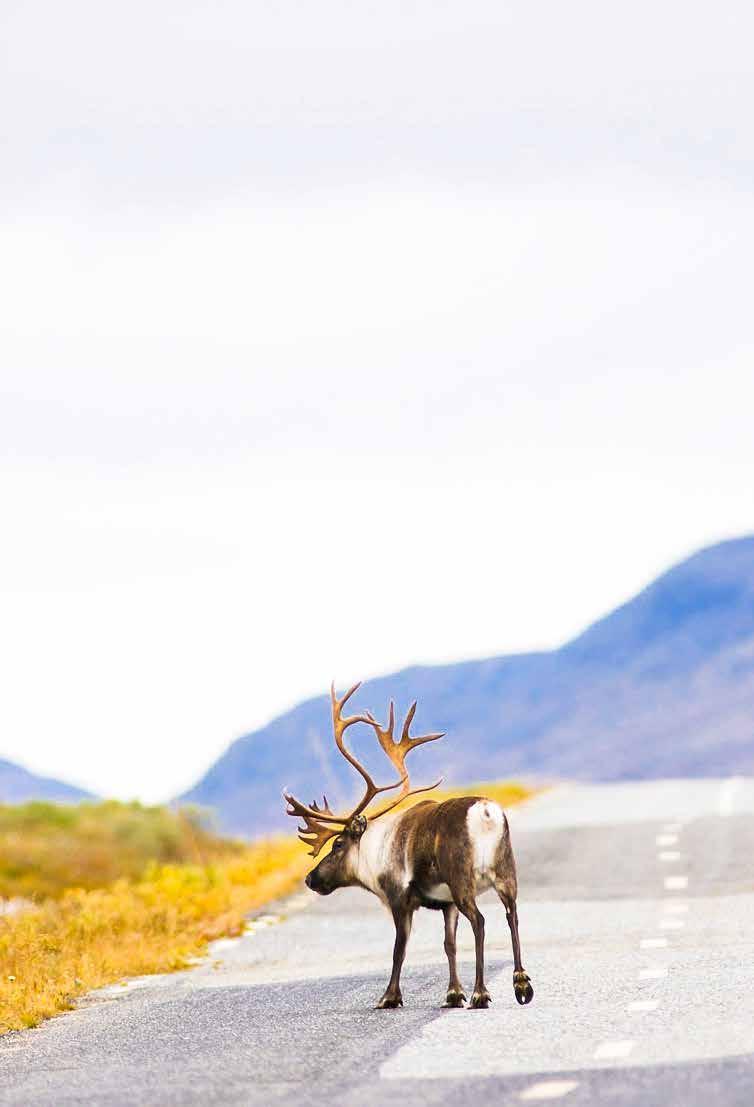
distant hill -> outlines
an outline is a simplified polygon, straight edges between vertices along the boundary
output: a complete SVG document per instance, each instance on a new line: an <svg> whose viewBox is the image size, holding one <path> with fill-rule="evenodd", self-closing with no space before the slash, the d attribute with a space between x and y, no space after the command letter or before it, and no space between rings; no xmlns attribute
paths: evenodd
<svg viewBox="0 0 754 1107"><path fill-rule="evenodd" d="M754 535L704 549L662 575L644 591L558 650L429 667L419 666L368 682L348 705L357 711L368 708L382 718L391 695L403 711L414 697L420 702L414 732L446 730L447 738L414 755L412 780L427 782L442 771L452 784L513 776L614 780L624 778L754 774ZM223 829L248 834L286 825L280 793L283 784L308 801L324 788L331 801L345 803L355 790L354 774L333 750L327 697L320 697L301 704L264 727L237 740L183 799L214 808ZM368 750L375 739L369 730L354 739L358 751ZM341 674L341 687L362 674Z"/></svg>
<svg viewBox="0 0 754 1107"><path fill-rule="evenodd" d="M33 800L45 800L63 802L76 802L84 799L93 798L91 794L81 789L55 779L38 776L18 765L0 758L0 803L21 803Z"/></svg>

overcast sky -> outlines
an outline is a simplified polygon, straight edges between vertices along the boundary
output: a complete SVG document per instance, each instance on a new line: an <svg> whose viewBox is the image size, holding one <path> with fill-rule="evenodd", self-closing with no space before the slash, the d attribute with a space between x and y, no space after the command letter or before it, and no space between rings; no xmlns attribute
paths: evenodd
<svg viewBox="0 0 754 1107"><path fill-rule="evenodd" d="M0 756L116 796L163 799L190 785L232 739L337 679L342 683L405 665L558 645L698 546L754 530L753 134L752 7L743 3L459 0L143 2L4 2L0 19L0 308L2 542L0 546Z"/></svg>

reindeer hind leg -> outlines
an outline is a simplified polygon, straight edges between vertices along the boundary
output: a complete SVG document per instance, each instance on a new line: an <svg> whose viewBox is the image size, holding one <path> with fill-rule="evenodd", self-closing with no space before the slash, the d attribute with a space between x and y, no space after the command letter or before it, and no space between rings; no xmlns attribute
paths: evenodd
<svg viewBox="0 0 754 1107"><path fill-rule="evenodd" d="M531 981L522 964L516 898L504 883L496 882L495 887L506 911L506 916L510 931L514 963L513 982L514 992L517 1002L521 1005L526 1005L533 999L534 993Z"/></svg>
<svg viewBox="0 0 754 1107"><path fill-rule="evenodd" d="M445 1002L443 1006L447 1008L462 1008L466 1000L466 996L463 991L463 986L458 976L456 956L456 936L459 911L455 904L451 903L443 907L445 930L444 948L448 959L449 971L449 983Z"/></svg>
<svg viewBox="0 0 754 1107"><path fill-rule="evenodd" d="M469 1004L469 1008L480 1009L489 1007L492 1000L484 981L484 950L485 922L484 917L476 904L473 892L457 896L456 902L459 910L470 922L475 937L476 969L474 990Z"/></svg>

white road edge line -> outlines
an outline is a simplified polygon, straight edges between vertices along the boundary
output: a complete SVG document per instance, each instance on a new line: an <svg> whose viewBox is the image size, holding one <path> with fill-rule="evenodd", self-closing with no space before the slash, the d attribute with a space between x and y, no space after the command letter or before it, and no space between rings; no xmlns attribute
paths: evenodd
<svg viewBox="0 0 754 1107"><path fill-rule="evenodd" d="M595 1060L619 1059L629 1056L635 1045L634 1041L628 1040L602 1042L596 1049L593 1056Z"/></svg>
<svg viewBox="0 0 754 1107"><path fill-rule="evenodd" d="M560 1098L572 1092L578 1085L578 1081L556 1080L538 1082L530 1086L520 1093L519 1099L523 1101L542 1100L548 1100Z"/></svg>

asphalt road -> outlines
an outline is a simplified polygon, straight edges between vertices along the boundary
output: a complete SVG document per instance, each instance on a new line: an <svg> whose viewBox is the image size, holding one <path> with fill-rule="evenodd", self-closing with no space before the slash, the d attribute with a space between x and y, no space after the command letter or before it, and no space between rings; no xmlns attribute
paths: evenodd
<svg viewBox="0 0 754 1107"><path fill-rule="evenodd" d="M751 1107L754 1097L754 780L737 779L561 787L510 813L520 879L519 910L524 961L537 993L531 1006L518 1007L513 996L508 930L500 904L486 895L480 902L487 919L488 982L494 1003L488 1011L441 1010L446 981L441 915L419 911L403 978L404 1009L374 1011L391 966L392 923L368 893L347 890L322 900L304 890L255 923L241 940L215 943L210 959L190 972L141 980L93 994L74 1012L0 1041L0 1105L271 1104L300 1100L331 1105L446 1104L477 1097L488 1103L564 1102L573 1107L603 1105ZM461 976L470 985L474 973L471 934L463 919L459 931Z"/></svg>

